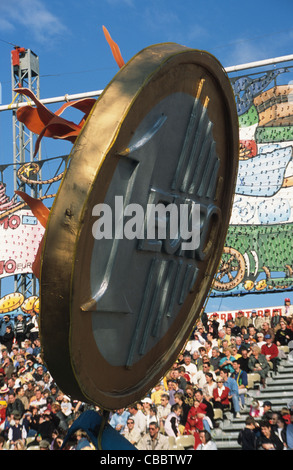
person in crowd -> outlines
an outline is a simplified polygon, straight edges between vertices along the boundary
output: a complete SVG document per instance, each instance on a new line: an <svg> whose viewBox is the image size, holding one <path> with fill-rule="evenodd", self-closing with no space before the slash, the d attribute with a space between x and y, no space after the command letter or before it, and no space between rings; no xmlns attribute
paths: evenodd
<svg viewBox="0 0 293 470"><path fill-rule="evenodd" d="M283 443L283 447L284 449L288 449L286 432L287 426L286 420L282 417L280 413L277 413L276 426L274 430L275 434L279 437L280 441Z"/></svg>
<svg viewBox="0 0 293 470"><path fill-rule="evenodd" d="M197 352L199 348L204 345L205 341L205 339L203 338L198 330L195 330L193 334L193 339L192 339L187 343L186 348L185 350L190 353L190 356L192 356L196 350Z"/></svg>
<svg viewBox="0 0 293 470"><path fill-rule="evenodd" d="M263 417L264 411L263 403L258 400L254 399L251 403L250 405L249 416L250 416L256 419Z"/></svg>
<svg viewBox="0 0 293 470"><path fill-rule="evenodd" d="M287 424L286 433L286 440L288 449L293 450L293 411L291 408L290 415L290 422L291 423Z"/></svg>
<svg viewBox="0 0 293 470"><path fill-rule="evenodd" d="M162 395L161 399L161 403L157 408L157 413L160 425L160 428L163 432L164 428L165 420L166 420L171 411L171 406L169 402L169 395L166 393Z"/></svg>
<svg viewBox="0 0 293 470"><path fill-rule="evenodd" d="M135 429L135 425L134 420L130 415L127 420L127 424L122 433L122 434L132 445L137 446L141 438L141 435L138 429Z"/></svg>
<svg viewBox="0 0 293 470"><path fill-rule="evenodd" d="M179 428L180 420L180 415L182 414L182 410L181 406L177 403L173 405L172 405L170 414L167 417L164 424L164 430L166 435L169 436L178 437L180 434Z"/></svg>
<svg viewBox="0 0 293 470"><path fill-rule="evenodd" d="M284 306L282 308L282 313L281 311L282 316L287 317L292 317L293 315L293 305L291 305L291 303L290 298L285 298L284 302Z"/></svg>
<svg viewBox="0 0 293 470"><path fill-rule="evenodd" d="M270 369L270 367L266 358L265 355L261 354L261 351L259 347L255 345L251 348L252 352L248 362L249 372L257 373L260 375L262 386L265 387L266 383L266 378Z"/></svg>
<svg viewBox="0 0 293 470"><path fill-rule="evenodd" d="M237 312L235 321L235 325L241 328L243 327L247 328L248 326L248 321L249 321L248 317L245 316L243 310L242 312L241 310Z"/></svg>
<svg viewBox="0 0 293 470"><path fill-rule="evenodd" d="M236 418L241 418L240 411L239 396L238 385L235 379L231 377L228 369L224 367L220 372L220 376L221 376L224 382L224 386L228 388L229 390L229 394L228 396L231 401L233 405L234 413Z"/></svg>
<svg viewBox="0 0 293 470"><path fill-rule="evenodd" d="M175 404L175 400L174 397L175 393L180 392L178 393L183 393L183 389L179 389L179 385L177 380L173 379L169 379L167 383L167 388L168 386L167 392L169 396L169 403L171 406Z"/></svg>
<svg viewBox="0 0 293 470"><path fill-rule="evenodd" d="M253 450L258 450L260 444L259 440L258 429L258 425L254 418L252 416L248 416L245 421L245 428L241 430L240 431L238 435L237 440L238 444L241 445L241 449L250 451Z"/></svg>
<svg viewBox="0 0 293 470"><path fill-rule="evenodd" d="M3 336L1 341L4 346L6 347L9 354L12 352L12 348L15 336L14 334L14 330L12 326L8 324L6 327L6 330Z"/></svg>
<svg viewBox="0 0 293 470"><path fill-rule="evenodd" d="M194 448L195 450L200 443L199 434L199 430L204 430L203 416L205 413L199 403L195 401L193 406L190 409L187 417L186 426L185 424L184 434L189 435L193 435L194 437Z"/></svg>
<svg viewBox="0 0 293 470"><path fill-rule="evenodd" d="M257 332L256 338L257 336L257 343L256 341L257 346L261 349L261 348L265 343L266 345L266 341L264 339L264 334L261 332Z"/></svg>
<svg viewBox="0 0 293 470"><path fill-rule="evenodd" d="M27 438L27 433L25 428L23 424L20 422L22 415L17 412L16 411L13 415L13 420L11 420L10 424L9 424L7 437L8 437L9 446L12 450L16 441L21 439L25 442L26 436Z"/></svg>
<svg viewBox="0 0 293 470"><path fill-rule="evenodd" d="M174 397L175 399L175 403L177 403L180 405L182 412L181 410L179 426L180 431L181 433L182 426L184 429L189 411L191 407L188 403L185 402L183 393L176 393Z"/></svg>
<svg viewBox="0 0 293 470"><path fill-rule="evenodd" d="M209 402L212 402L213 396L213 391L217 386L216 380L216 376L210 372L208 372L204 375L206 375L206 382L203 386L203 390L202 388L204 398Z"/></svg>
<svg viewBox="0 0 293 470"><path fill-rule="evenodd" d="M148 432L139 441L137 446L138 450L148 450L155 451L170 450L169 438L161 433L159 424L155 422L151 422L149 426Z"/></svg>
<svg viewBox="0 0 293 470"><path fill-rule="evenodd" d="M136 403L129 406L128 405L128 410L133 419L134 419L135 427L141 434L142 436L146 431L146 417L142 411L143 410L139 409L138 404Z"/></svg>
<svg viewBox="0 0 293 470"><path fill-rule="evenodd" d="M293 332L292 330L288 328L287 323L285 320L281 319L279 323L280 328L276 331L275 338L275 343L278 347L281 346L287 346L289 342L293 340Z"/></svg>
<svg viewBox="0 0 293 470"><path fill-rule="evenodd" d="M234 356L232 356L232 348L227 348L224 352L225 356L222 358L221 359L219 365L220 369L226 368L224 369L228 370L230 373L234 372L233 363L236 360Z"/></svg>
<svg viewBox="0 0 293 470"><path fill-rule="evenodd" d="M210 363L213 368L213 372L217 375L219 373L220 369L220 368L219 364L222 357L220 350L218 347L213 347L212 350L211 358L210 359Z"/></svg>
<svg viewBox="0 0 293 470"><path fill-rule="evenodd" d="M25 340L26 336L26 322L24 318L23 314L19 313L17 316L14 327L15 329L15 338L18 345L21 345L24 340Z"/></svg>
<svg viewBox="0 0 293 470"><path fill-rule="evenodd" d="M271 329L270 322L266 320L264 322L260 331L264 334L264 338L266 335L270 335L274 342L274 331L272 327Z"/></svg>
<svg viewBox="0 0 293 470"><path fill-rule="evenodd" d="M205 430L200 430L198 433L200 441L200 442L196 448L195 450L197 451L204 450L211 451L218 450L216 444L212 439L212 437L210 433L207 430L203 429Z"/></svg>
<svg viewBox="0 0 293 470"><path fill-rule="evenodd" d="M241 370L240 365L240 361L237 360L233 362L233 365L234 371L231 375L232 378L236 380L238 387L238 394L239 396L242 409L245 407L245 396L247 392L248 380L247 374L246 372Z"/></svg>
<svg viewBox="0 0 293 470"><path fill-rule="evenodd" d="M120 408L115 411L112 416L110 420L110 425L117 431L121 434L122 434L126 426L128 418L130 415L130 411L128 411L124 408Z"/></svg>
<svg viewBox="0 0 293 470"><path fill-rule="evenodd" d="M24 405L23 405L22 401L18 398L16 396L14 392L10 392L8 396L8 402L6 410L6 417L12 417L14 413L16 413L22 417L25 411Z"/></svg>
<svg viewBox="0 0 293 470"><path fill-rule="evenodd" d="M14 324L12 319L10 319L9 315L4 315L2 320L0 322L0 343L3 344L3 338L6 333L7 329L6 331L7 326L9 326L13 329L14 328Z"/></svg>
<svg viewBox="0 0 293 470"><path fill-rule="evenodd" d="M216 376L215 373L211 370L211 366L210 362L204 362L201 369L199 370L198 371L195 377L196 384L198 388L202 390L204 386L206 383L206 375L207 373L211 373L215 380Z"/></svg>
<svg viewBox="0 0 293 470"><path fill-rule="evenodd" d="M270 422L267 420L261 420L260 424L259 422L261 432L260 437L260 445L263 450L283 450L284 446L282 442L279 438L273 431Z"/></svg>
<svg viewBox="0 0 293 470"><path fill-rule="evenodd" d="M271 326L273 329L273 330L275 334L280 327L280 322L282 319L282 317L279 309L273 309L273 311L271 321Z"/></svg>
<svg viewBox="0 0 293 470"><path fill-rule="evenodd" d="M217 386L213 391L213 404L214 408L217 408L222 410L223 411L229 408L230 404L229 395L230 391L229 388L224 385L224 381L222 377L218 375L216 382L217 382Z"/></svg>
<svg viewBox="0 0 293 470"><path fill-rule="evenodd" d="M245 371L247 373L251 372L250 368L249 367L249 359L252 353L251 349L246 347L242 347L244 348L241 351L241 357L237 359L239 360L241 370Z"/></svg>
<svg viewBox="0 0 293 470"><path fill-rule="evenodd" d="M258 315L256 310L254 308L251 312L251 314L249 320L249 324L254 326L256 330L258 329L257 325L257 321Z"/></svg>
<svg viewBox="0 0 293 470"><path fill-rule="evenodd" d="M185 369L185 371L189 374L191 383L194 384L195 384L195 376L197 372L197 367L194 362L192 362L191 354L188 352L186 352L183 359L184 363L183 365Z"/></svg>
<svg viewBox="0 0 293 470"><path fill-rule="evenodd" d="M273 371L276 373L278 369L278 365L279 361L278 357L279 355L279 351L277 346L274 342L273 344L273 340L272 335L268 334L264 336L264 338L266 342L261 348L261 354L262 354L266 357L267 361L272 363L273 367Z"/></svg>

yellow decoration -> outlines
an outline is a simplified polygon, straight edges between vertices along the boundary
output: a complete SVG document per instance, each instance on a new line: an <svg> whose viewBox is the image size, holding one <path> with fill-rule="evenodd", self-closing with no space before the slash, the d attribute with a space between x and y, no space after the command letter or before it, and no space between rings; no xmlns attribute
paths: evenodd
<svg viewBox="0 0 293 470"><path fill-rule="evenodd" d="M15 310L21 306L24 300L24 296L20 293L16 292L14 293L8 294L1 298L0 301L0 313L7 313L11 312Z"/></svg>

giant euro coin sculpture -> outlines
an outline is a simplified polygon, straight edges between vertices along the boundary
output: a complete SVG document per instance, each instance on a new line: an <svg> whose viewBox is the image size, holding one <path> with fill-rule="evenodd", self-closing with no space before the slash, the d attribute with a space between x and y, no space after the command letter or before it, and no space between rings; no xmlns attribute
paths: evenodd
<svg viewBox="0 0 293 470"><path fill-rule="evenodd" d="M229 221L238 164L238 122L232 87L220 63L210 54L171 43L147 47L124 65L103 92L93 107L68 159L66 170L50 213L44 239L40 285L40 330L45 362L61 389L75 398L98 405L107 410L124 407L140 399L160 380L176 359L198 318L219 264ZM168 228L173 208L178 209L178 230L172 235ZM152 236L148 236L149 206L154 212ZM189 230L179 223L184 214ZM166 236L160 230L165 224Z"/></svg>

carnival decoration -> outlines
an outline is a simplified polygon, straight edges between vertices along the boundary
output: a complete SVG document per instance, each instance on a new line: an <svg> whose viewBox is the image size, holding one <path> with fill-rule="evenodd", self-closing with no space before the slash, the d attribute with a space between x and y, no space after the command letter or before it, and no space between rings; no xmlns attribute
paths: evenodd
<svg viewBox="0 0 293 470"><path fill-rule="evenodd" d="M237 173L239 144L237 114L231 84L221 64L210 54L172 43L149 46L125 63L118 47L104 27L104 32L120 70L95 102L70 103L85 114L77 126L61 117L64 107L53 115L27 89L19 88L18 92L30 97L36 107L28 105L18 110L17 118L39 136L35 152L42 137L70 140L74 145L67 162L52 208L48 210L40 200L32 200L27 194L18 192L45 228L45 233L33 267L40 280L40 330L44 361L62 390L75 398L98 405L104 410L113 410L141 399L164 374L176 359L201 311L220 260L230 218ZM176 233L163 236L160 230L163 221L168 229L172 217L166 212L153 220L153 237L148 236L146 210L151 204L166 208L170 205L187 214L185 233L179 219ZM109 209L114 218L102 218L101 209ZM131 217L138 206L143 210L143 217ZM115 225L115 232L108 236L106 224ZM197 213L197 230L193 222L193 215Z"/></svg>
<svg viewBox="0 0 293 470"><path fill-rule="evenodd" d="M292 290L293 282L293 167L292 156L293 134L293 86L290 80L292 73L290 68L283 67L272 71L240 77L230 78L235 96L240 129L240 157L236 188L230 224L220 265L216 275L211 296L216 296ZM278 84L281 80L287 84Z"/></svg>
<svg viewBox="0 0 293 470"><path fill-rule="evenodd" d="M13 292L3 296L0 300L0 314L8 314L23 313L27 315L34 312L38 314L39 312L39 296L32 296L25 298L24 295L19 292Z"/></svg>

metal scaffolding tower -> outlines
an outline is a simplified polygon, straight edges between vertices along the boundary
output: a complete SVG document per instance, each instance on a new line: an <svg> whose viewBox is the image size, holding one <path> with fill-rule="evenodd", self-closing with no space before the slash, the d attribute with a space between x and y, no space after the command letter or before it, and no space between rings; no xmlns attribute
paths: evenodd
<svg viewBox="0 0 293 470"><path fill-rule="evenodd" d="M36 138L34 134L27 129L22 123L18 121L16 114L17 109L12 110L13 138L13 152L14 174L14 190L20 190L30 194L34 198L41 196L41 190L38 184L34 184L27 188L27 184L20 181L17 177L17 172L21 165L25 163L32 162L36 160L41 160L41 148L35 158L34 156L34 147ZM23 87L29 88L39 98L40 87L39 72L39 58L35 53L28 49L16 47L11 52L12 86L12 103L19 104L24 101L24 97L16 92L17 87ZM15 276L15 291L20 292L26 297L32 295L36 295L37 285L37 279L31 274L22 274Z"/></svg>

